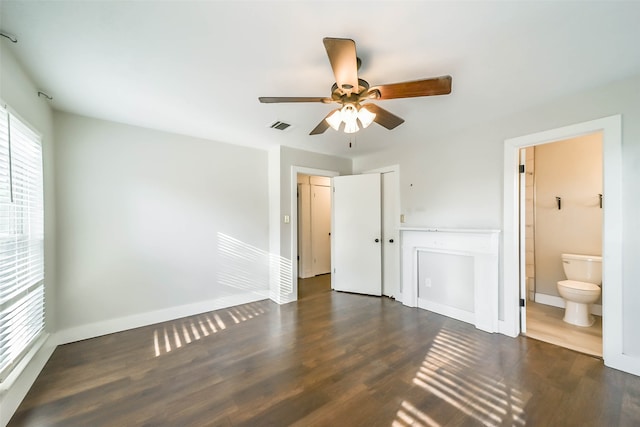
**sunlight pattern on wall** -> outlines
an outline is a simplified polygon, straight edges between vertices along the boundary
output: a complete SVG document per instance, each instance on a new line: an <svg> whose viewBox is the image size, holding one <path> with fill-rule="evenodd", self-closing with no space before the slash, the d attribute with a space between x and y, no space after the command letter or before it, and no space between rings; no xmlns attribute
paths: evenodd
<svg viewBox="0 0 640 427"><path fill-rule="evenodd" d="M490 344L474 341L456 332L443 329L435 339L420 368L413 379L413 384L441 402L452 407L486 426L510 425L515 426L524 426L524 397L520 391L505 384L502 377L495 378L485 373L488 365L484 362L492 353ZM437 427L448 422L448 419L438 420L436 414L450 416L451 411L437 410L430 414L425 413L426 408L420 408L405 399L401 405L392 424L393 427L409 426ZM434 409L430 404L430 409Z"/></svg>
<svg viewBox="0 0 640 427"><path fill-rule="evenodd" d="M218 251L222 261L218 273L218 283L236 289L259 293L279 303L286 303L294 300L292 276L292 265L291 260L258 248L228 235L218 232Z"/></svg>
<svg viewBox="0 0 640 427"><path fill-rule="evenodd" d="M292 276L293 272L292 268L292 264L290 260L277 255L271 254L270 261L270 298L281 304L295 300L295 296L293 294L293 289Z"/></svg>
<svg viewBox="0 0 640 427"><path fill-rule="evenodd" d="M258 317L266 313L269 309L269 301L260 301L202 314L164 324L153 331L153 350L156 357L172 352L190 344L212 336L234 326Z"/></svg>
<svg viewBox="0 0 640 427"><path fill-rule="evenodd" d="M221 261L219 266L218 279L218 283L238 289L253 291L259 290L264 291L269 290L269 265L270 259L269 252L243 242L224 233L218 232L218 250Z"/></svg>

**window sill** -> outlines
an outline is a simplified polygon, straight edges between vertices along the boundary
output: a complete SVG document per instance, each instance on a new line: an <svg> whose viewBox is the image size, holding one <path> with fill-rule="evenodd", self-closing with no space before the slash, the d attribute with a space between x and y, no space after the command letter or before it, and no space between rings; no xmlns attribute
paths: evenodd
<svg viewBox="0 0 640 427"><path fill-rule="evenodd" d="M0 384L0 395L6 393L14 384L36 355L44 346L51 334L43 333L36 341L31 348L9 374Z"/></svg>

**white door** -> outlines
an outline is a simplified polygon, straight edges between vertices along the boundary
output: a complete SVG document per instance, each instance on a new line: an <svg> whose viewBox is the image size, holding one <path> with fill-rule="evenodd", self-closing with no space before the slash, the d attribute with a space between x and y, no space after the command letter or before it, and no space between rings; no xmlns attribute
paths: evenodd
<svg viewBox="0 0 640 427"><path fill-rule="evenodd" d="M399 284L400 280L399 265L400 261L399 240L399 233L398 229L400 216L398 198L398 173L394 171L382 173L382 230L383 234L382 247L382 294L386 296L397 298L399 297L400 288Z"/></svg>
<svg viewBox="0 0 640 427"><path fill-rule="evenodd" d="M332 256L333 264L332 285L334 290L380 296L382 291L381 280L381 203L380 174L366 174L362 175L333 177L333 215Z"/></svg>
<svg viewBox="0 0 640 427"><path fill-rule="evenodd" d="M327 186L323 186L311 185L311 210L312 214L311 221L311 235L313 263L313 275L325 274L330 272L331 268L331 247L330 243L331 231L331 188Z"/></svg>

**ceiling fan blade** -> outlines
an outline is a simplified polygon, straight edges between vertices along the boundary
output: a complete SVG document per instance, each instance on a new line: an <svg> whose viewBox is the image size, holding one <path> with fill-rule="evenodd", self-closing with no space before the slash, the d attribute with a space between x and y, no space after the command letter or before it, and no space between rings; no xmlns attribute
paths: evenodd
<svg viewBox="0 0 640 427"><path fill-rule="evenodd" d="M399 83L376 86L371 88L370 92L376 90L380 92L380 96L378 99L384 100L389 99L405 98L438 95L443 95L451 93L451 86L452 80L451 76L443 76L441 77L433 78Z"/></svg>
<svg viewBox="0 0 640 427"><path fill-rule="evenodd" d="M309 102L315 102L328 103L335 102L331 98L321 97L258 97L259 101L262 103L291 103L298 102L302 103Z"/></svg>
<svg viewBox="0 0 640 427"><path fill-rule="evenodd" d="M403 119L380 107L375 104L366 104L361 107L365 108L371 112L376 114L374 121L389 130L391 130L403 123L404 123L404 119Z"/></svg>
<svg viewBox="0 0 640 427"><path fill-rule="evenodd" d="M351 94L352 91L357 91L359 86L357 70L358 72L356 48L355 43L352 39L328 38L324 38L323 41L336 80L337 86L344 90L345 94Z"/></svg>
<svg viewBox="0 0 640 427"><path fill-rule="evenodd" d="M337 110L333 110L327 114L323 120L311 131L309 135L315 135L324 133L330 126L326 119L336 111L340 109L335 109Z"/></svg>

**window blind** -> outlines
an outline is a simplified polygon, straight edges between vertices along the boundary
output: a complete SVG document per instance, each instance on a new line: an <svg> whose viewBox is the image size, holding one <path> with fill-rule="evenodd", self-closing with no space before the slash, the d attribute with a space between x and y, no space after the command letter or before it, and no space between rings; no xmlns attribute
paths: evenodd
<svg viewBox="0 0 640 427"><path fill-rule="evenodd" d="M15 116L5 109L0 108L0 381L3 380L44 330L44 220L43 197L42 152L40 137Z"/></svg>

